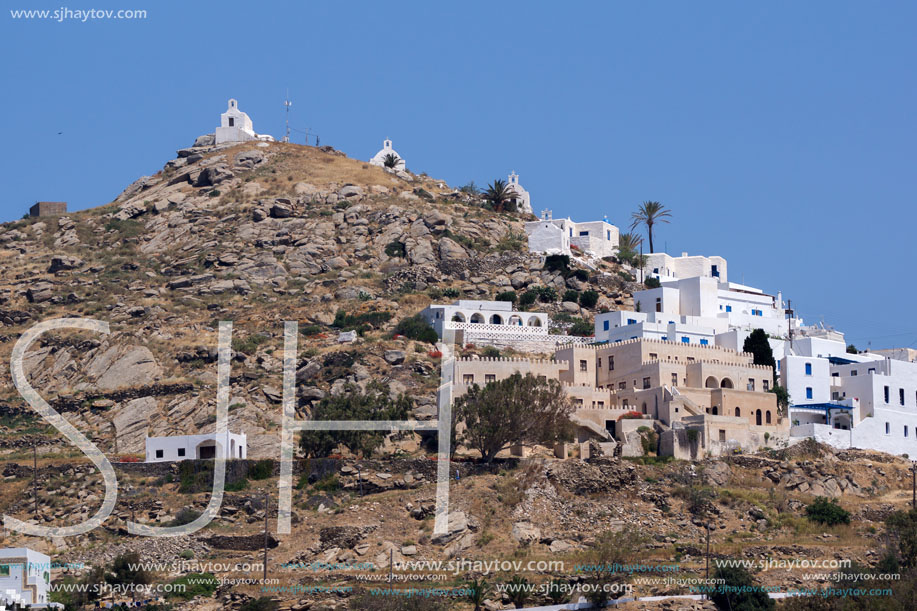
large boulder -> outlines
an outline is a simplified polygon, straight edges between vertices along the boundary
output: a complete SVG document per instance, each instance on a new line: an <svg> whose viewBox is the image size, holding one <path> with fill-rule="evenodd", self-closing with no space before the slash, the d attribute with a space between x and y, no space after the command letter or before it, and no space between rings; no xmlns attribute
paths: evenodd
<svg viewBox="0 0 917 611"><path fill-rule="evenodd" d="M149 349L144 346L111 346L106 350L94 356L87 366L87 374L96 379L96 386L103 390L112 390L125 387L141 386L153 384L162 374L162 369Z"/></svg>
<svg viewBox="0 0 917 611"><path fill-rule="evenodd" d="M262 152L255 150L249 150L237 153L233 160L234 166L247 169L251 169L267 160L265 156Z"/></svg>
<svg viewBox="0 0 917 611"><path fill-rule="evenodd" d="M48 272L50 273L54 273L58 271L75 269L83 265L83 261L77 257L64 255L52 257Z"/></svg>
<svg viewBox="0 0 917 611"><path fill-rule="evenodd" d="M439 241L439 249L440 259L445 263L450 263L466 261L469 258L467 253L463 247L451 239L444 237Z"/></svg>
<svg viewBox="0 0 917 611"><path fill-rule="evenodd" d="M192 148L205 147L209 147L214 146L215 142L215 134L205 134L197 137L193 143Z"/></svg>

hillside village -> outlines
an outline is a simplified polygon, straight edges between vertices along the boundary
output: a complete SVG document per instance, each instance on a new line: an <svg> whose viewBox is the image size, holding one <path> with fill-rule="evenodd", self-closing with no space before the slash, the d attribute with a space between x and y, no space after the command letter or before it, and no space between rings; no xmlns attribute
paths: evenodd
<svg viewBox="0 0 917 611"><path fill-rule="evenodd" d="M107 564L130 552L165 563L190 558L253 563L261 557L261 525L274 520L282 422L283 321L298 321L300 350L295 363L295 416L305 421L351 393L404 399L410 421L438 422L442 407L518 374L557 384L570 404L571 436L533 443L513 438L492 463L465 442L454 455L453 507L447 535L433 534L436 440L426 432L385 432L372 447L336 442L325 452L298 447L292 536L271 535L271 564L367 562L387 572L404 560L439 557L578 558L598 548L604 534L642 530L641 560L684 561L693 576L701 575L702 539L710 536L720 556L772 557L775 551L877 563L883 520L910 499L911 457L917 454L917 354L909 349L858 351L830 326L804 324L785 296L731 281L725 256L640 252L635 230L600 221L557 217L523 187L515 170L483 192L412 173L389 139L364 163L331 148L291 144L254 131L253 122L232 98L217 127L104 206L69 214L62 202L39 202L25 219L0 225L0 357L9 362L18 338L41 321L82 316L109 322L108 334L56 329L37 337L22 362L27 381L53 407L112 459L123 490L112 520L96 533L48 541L3 531L0 557L29 564ZM8 375L0 383L0 450L4 477L3 512L40 525L86 520L101 505L102 480L82 454L34 413ZM240 608L265 598L285 609L364 608L353 588L359 572L298 574L271 569L291 584L350 588L319 594L216 585L192 600L155 599L173 608ZM227 496L215 524L191 536L147 540L126 535L127 520L160 526L190 522L207 504L214 459L229 459ZM84 570L56 569L0 578L24 605L47 605L51 581L78 581ZM227 432L216 426L217 328L233 320ZM802 517L815 497L834 498L853 512L853 524L817 532ZM830 580L764 572L762 584L822 587ZM490 591L486 609L512 608L512 596ZM563 570L544 570L531 579L582 582ZM684 593L671 586L642 587L641 595ZM713 609L711 600L692 600L680 608ZM182 569L161 571L163 581L188 575ZM666 608L667 602L630 603L633 608Z"/></svg>

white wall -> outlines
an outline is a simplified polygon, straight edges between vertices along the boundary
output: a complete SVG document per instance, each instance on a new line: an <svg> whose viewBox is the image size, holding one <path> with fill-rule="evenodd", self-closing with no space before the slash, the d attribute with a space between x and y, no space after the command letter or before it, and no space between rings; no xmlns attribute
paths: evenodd
<svg viewBox="0 0 917 611"><path fill-rule="evenodd" d="M189 460L198 458L198 447L204 442L216 442L216 458L224 457L234 459L247 459L247 443L245 434L234 434L228 432L218 439L215 433L207 434L164 437L148 437L145 444L146 454L145 462L159 462ZM163 456L157 456L157 451L161 451ZM179 454L183 449L183 455Z"/></svg>
<svg viewBox="0 0 917 611"><path fill-rule="evenodd" d="M6 592L10 590L21 597L22 602L29 604L44 604L49 602L49 594L51 563L50 557L27 548L5 548L0 550L0 565L6 565L9 570L9 575L0 576L0 602L11 597ZM31 589L24 587L26 585L36 585L36 596L34 601Z"/></svg>
<svg viewBox="0 0 917 611"><path fill-rule="evenodd" d="M829 361L824 358L790 355L783 358L781 364L781 385L786 388L790 396L790 404L804 404L827 403L831 401L831 374ZM806 364L811 366L811 374L806 374ZM806 389L812 388L812 397L807 396Z"/></svg>

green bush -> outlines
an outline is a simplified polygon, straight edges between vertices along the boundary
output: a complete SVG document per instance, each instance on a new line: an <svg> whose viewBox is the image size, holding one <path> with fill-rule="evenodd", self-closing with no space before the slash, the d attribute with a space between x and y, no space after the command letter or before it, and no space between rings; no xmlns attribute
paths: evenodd
<svg viewBox="0 0 917 611"><path fill-rule="evenodd" d="M190 507L185 507L178 511L174 519L170 522L169 526L182 526L190 523L197 519L202 513Z"/></svg>
<svg viewBox="0 0 917 611"><path fill-rule="evenodd" d="M277 611L279 608L279 603L266 596L250 599L243 604L243 605L239 607L239 611Z"/></svg>
<svg viewBox="0 0 917 611"><path fill-rule="evenodd" d="M211 597L214 593L219 585L219 581L213 574L207 573L189 573L173 580L171 584L184 586L184 588L175 588L167 595L171 598L179 598L183 600L189 600L197 596Z"/></svg>
<svg viewBox="0 0 917 611"><path fill-rule="evenodd" d="M808 519L814 522L826 525L846 524L850 524L850 513L838 505L836 500L825 497L817 497L811 504L806 507L806 514Z"/></svg>
<svg viewBox="0 0 917 611"><path fill-rule="evenodd" d="M731 567L719 566L712 577L729 587L713 588L714 593L709 596L718 609L724 611L768 611L774 609L776 605L774 601L770 599L767 593L757 585L753 577L746 568L739 566Z"/></svg>
<svg viewBox="0 0 917 611"><path fill-rule="evenodd" d="M540 292L536 289L529 289L522 294L519 298L519 305L522 307L531 306L537 299Z"/></svg>
<svg viewBox="0 0 917 611"><path fill-rule="evenodd" d="M588 271L582 269L578 269L572 272L572 276L578 280L582 282L588 281L589 275Z"/></svg>
<svg viewBox="0 0 917 611"><path fill-rule="evenodd" d="M599 295L597 291L592 290L588 290L583 292L580 296L579 301L580 305L587 308L594 308L598 301Z"/></svg>
<svg viewBox="0 0 917 611"><path fill-rule="evenodd" d="M322 332L322 326L313 324L303 326L300 330L303 335L308 337L317 335Z"/></svg>
<svg viewBox="0 0 917 611"><path fill-rule="evenodd" d="M645 287L648 289L652 289L659 288L661 284L660 280L656 277L647 277L644 282Z"/></svg>
<svg viewBox="0 0 917 611"><path fill-rule="evenodd" d="M267 342L270 338L267 334L259 333L255 333L245 338L239 337L233 337L231 342L232 348L234 351L249 355L253 354L261 344Z"/></svg>
<svg viewBox="0 0 917 611"><path fill-rule="evenodd" d="M357 314L352 314L348 313L343 310L338 310L332 326L343 331L355 330L361 335L371 328L377 328L391 319L391 313L384 311L370 311Z"/></svg>
<svg viewBox="0 0 917 611"><path fill-rule="evenodd" d="M517 299L517 295L515 291L506 291L498 293L495 297L495 301L502 301L515 303Z"/></svg>
<svg viewBox="0 0 917 611"><path fill-rule="evenodd" d="M337 477L334 473L328 473L318 480L316 482L313 486L314 490L332 493L340 489L340 483Z"/></svg>
<svg viewBox="0 0 917 611"><path fill-rule="evenodd" d="M556 255L549 255L546 257L543 269L551 271L569 272L570 257L567 255Z"/></svg>
<svg viewBox="0 0 917 611"><path fill-rule="evenodd" d="M538 300L544 303L549 303L556 302L558 296L556 290L552 287L541 287L538 292Z"/></svg>
<svg viewBox="0 0 917 611"><path fill-rule="evenodd" d="M386 245L384 250L385 254L390 257L397 257L402 258L406 257L406 249L405 244L398 241L393 241Z"/></svg>
<svg viewBox="0 0 917 611"><path fill-rule="evenodd" d="M563 301L567 302L571 302L575 303L579 301L580 295L578 291L569 289L564 292L563 297Z"/></svg>
<svg viewBox="0 0 917 611"><path fill-rule="evenodd" d="M498 358L502 356L500 350L493 346L486 346L482 351L481 356L488 358Z"/></svg>
<svg viewBox="0 0 917 611"><path fill-rule="evenodd" d="M569 331L570 335L585 337L592 336L594 333L594 324L580 318L574 318L573 323Z"/></svg>
<svg viewBox="0 0 917 611"><path fill-rule="evenodd" d="M439 339L437 333L421 315L418 314L399 321L395 328L394 333L398 334L413 340L435 344Z"/></svg>
<svg viewBox="0 0 917 611"><path fill-rule="evenodd" d="M461 292L457 289L451 287L445 289L442 291L443 297L450 298L458 298Z"/></svg>
<svg viewBox="0 0 917 611"><path fill-rule="evenodd" d="M248 477L255 480L262 480L270 478L273 473L273 462L269 459L263 459L251 464L248 469Z"/></svg>

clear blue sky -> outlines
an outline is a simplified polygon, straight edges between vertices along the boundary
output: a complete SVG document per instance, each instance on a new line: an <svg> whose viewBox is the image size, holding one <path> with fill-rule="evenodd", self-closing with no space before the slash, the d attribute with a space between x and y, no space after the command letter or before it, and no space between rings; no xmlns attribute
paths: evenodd
<svg viewBox="0 0 917 611"><path fill-rule="evenodd" d="M36 200L67 200L73 210L105 204L137 177L154 172L200 134L212 132L229 97L237 98L260 132L282 136L286 89L293 100L292 125L311 128L327 143L357 158L369 158L389 136L414 172L425 171L454 185L487 182L517 170L536 207L582 221L604 216L623 227L640 200L659 200L674 211L673 222L658 231L658 245L671 253L718 254L728 258L730 278L788 296L810 323L822 319L842 330L860 347L917 346L917 319L913 315L917 177L917 82L915 78L917 5L910 2L402 2L173 2L134 0L117 5L99 0L83 5L11 0L0 17L5 146L0 151L0 220L16 219ZM69 8L146 8L147 20L70 22L12 20L7 8Z"/></svg>

